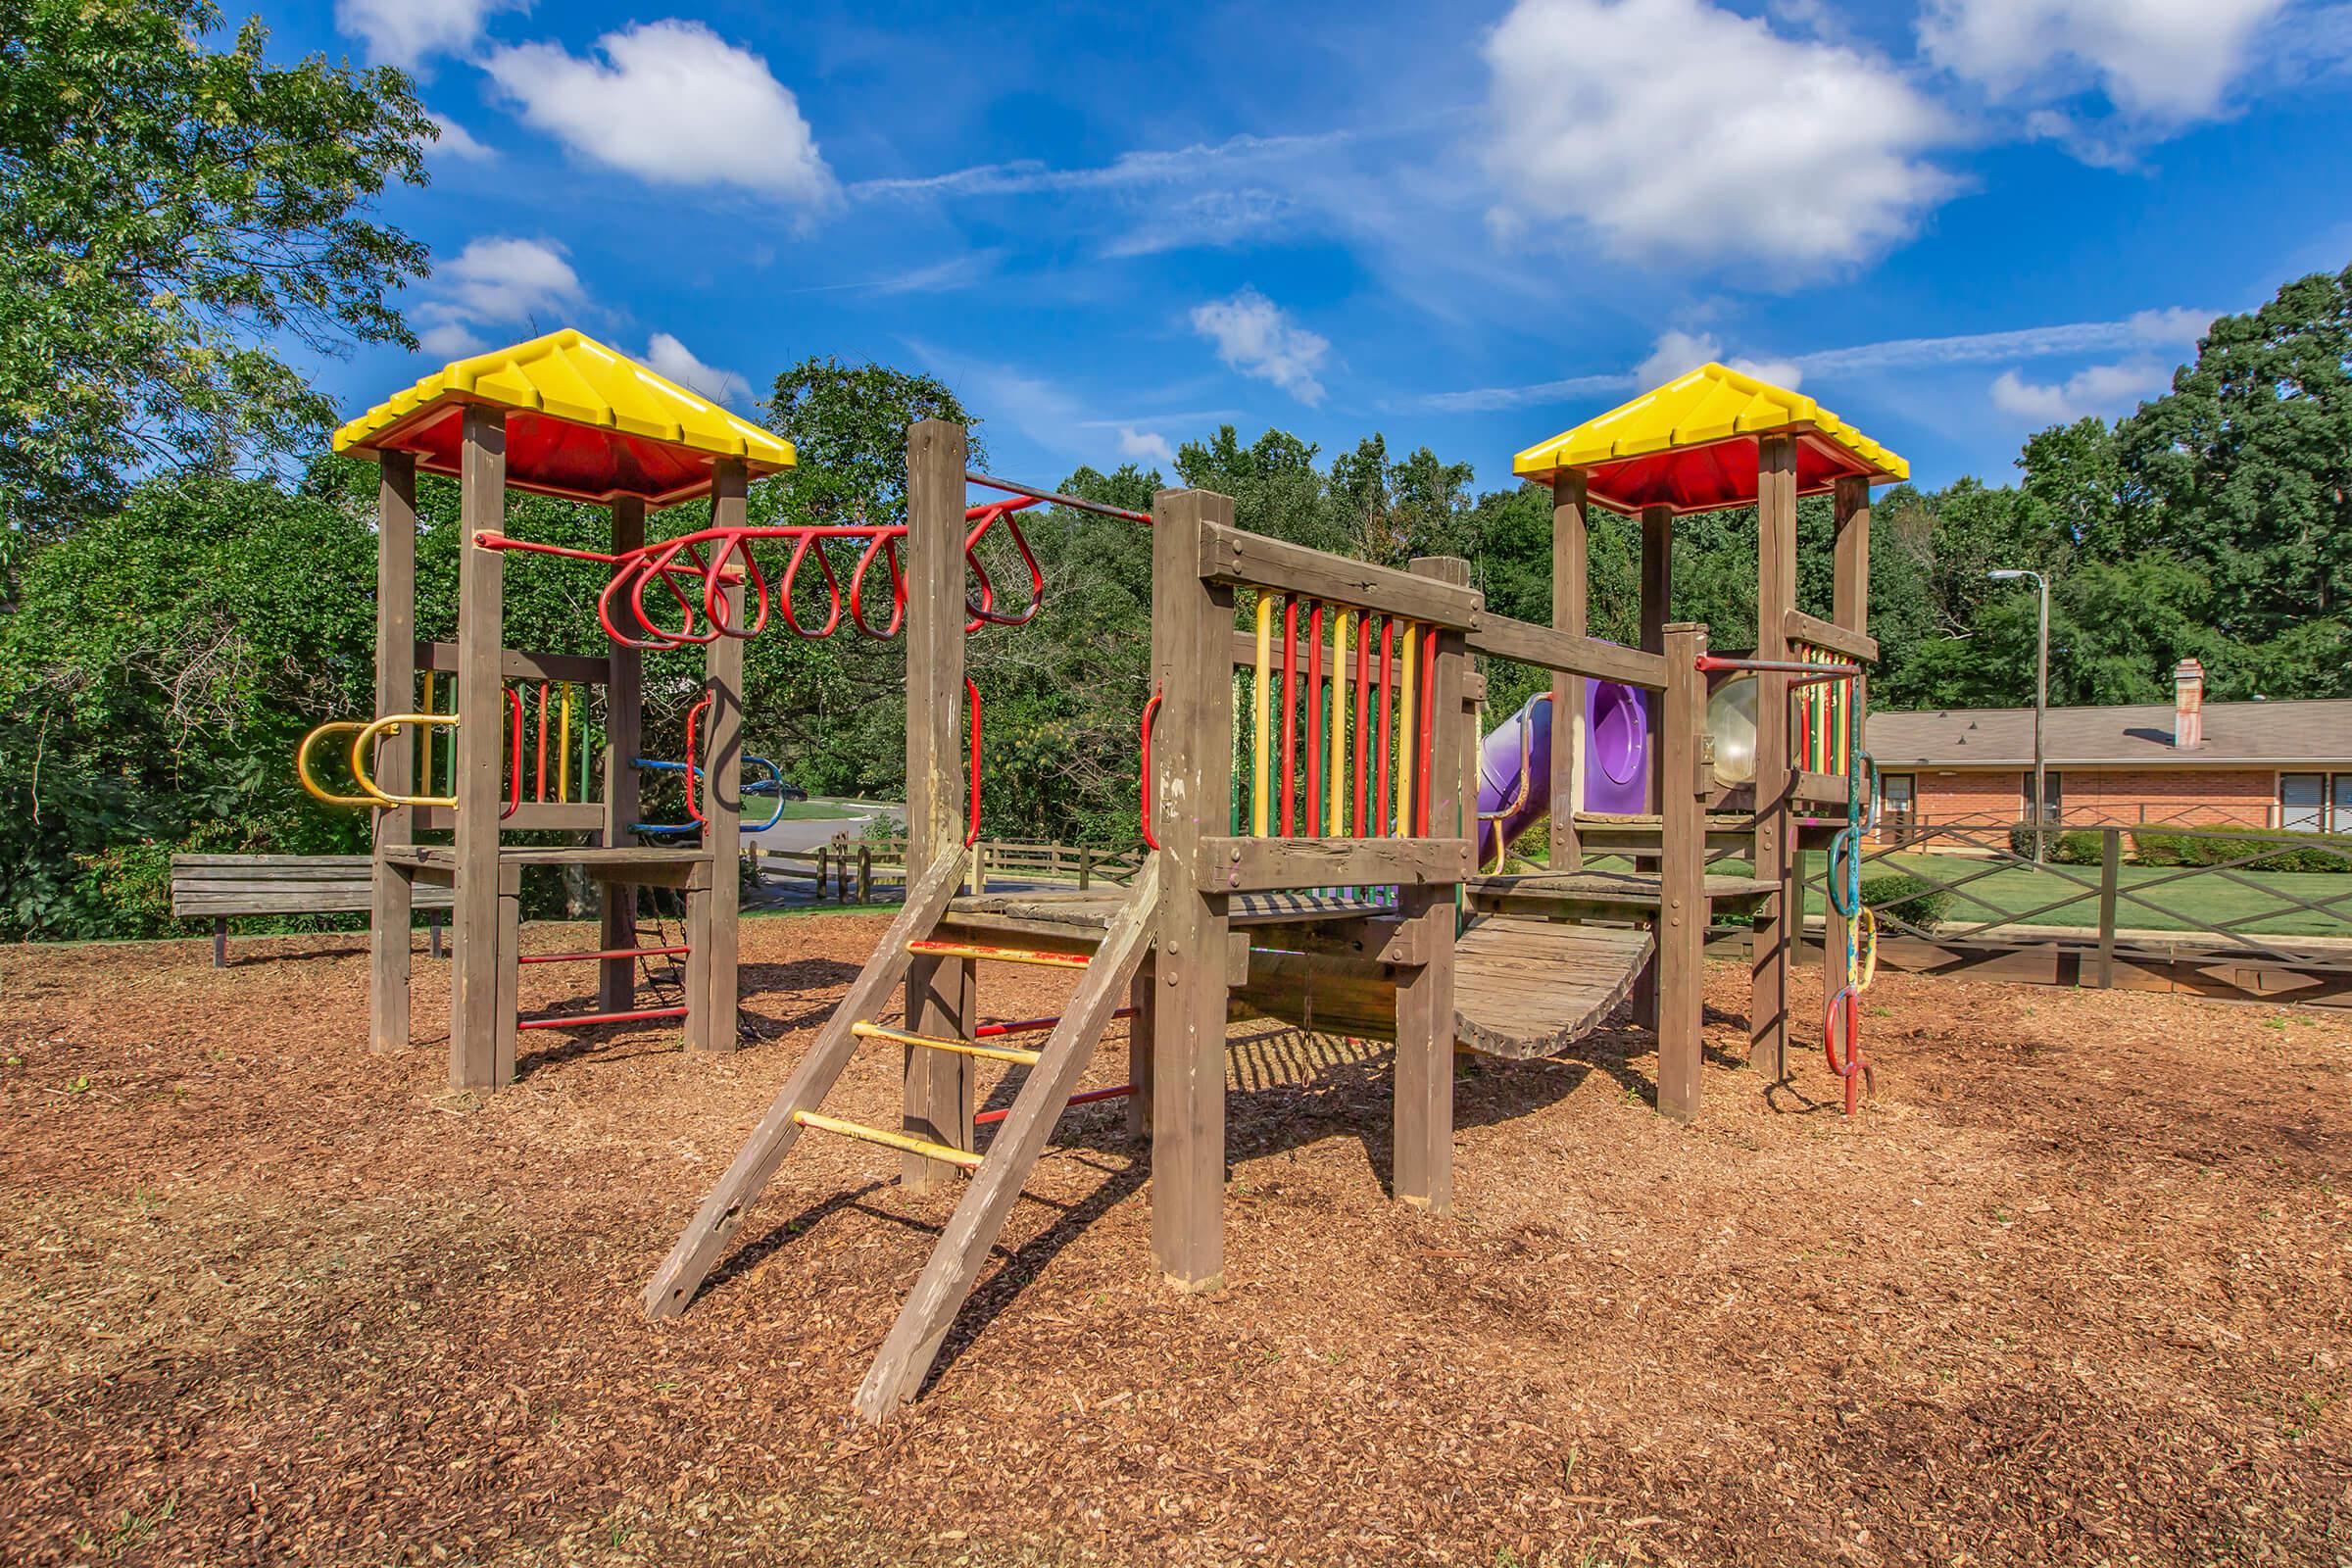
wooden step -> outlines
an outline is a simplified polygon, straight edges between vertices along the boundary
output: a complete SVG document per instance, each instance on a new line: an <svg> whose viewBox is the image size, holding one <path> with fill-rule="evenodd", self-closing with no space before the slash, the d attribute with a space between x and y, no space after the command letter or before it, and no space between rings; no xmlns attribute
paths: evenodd
<svg viewBox="0 0 2352 1568"><path fill-rule="evenodd" d="M866 1021L859 1021L852 1025L852 1034L862 1039L879 1039L906 1046L1023 1065L1034 1065L1040 1058L1040 1052L1016 1047L992 1046L975 1042L933 1037L891 1028Z"/></svg>
<svg viewBox="0 0 2352 1568"><path fill-rule="evenodd" d="M882 1147L918 1154L974 1171L984 1163L984 1155L907 1134L884 1130L808 1110L793 1112L792 1120L800 1127L824 1132Z"/></svg>
<svg viewBox="0 0 2352 1568"><path fill-rule="evenodd" d="M911 955L939 957L955 957L1078 970L1084 970L1091 960L1087 955L991 946L941 940L919 940L906 944L906 951Z"/></svg>

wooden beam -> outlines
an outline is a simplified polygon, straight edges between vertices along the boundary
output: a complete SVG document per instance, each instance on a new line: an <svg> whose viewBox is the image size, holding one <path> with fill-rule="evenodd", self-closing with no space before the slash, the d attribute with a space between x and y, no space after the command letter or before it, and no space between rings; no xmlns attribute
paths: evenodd
<svg viewBox="0 0 2352 1568"><path fill-rule="evenodd" d="M1695 663L1708 647L1706 627L1684 623L1662 629L1671 683L1659 707L1661 841L1660 906L1653 928L1656 940L1651 993L1658 1046L1658 1109L1684 1121L1698 1115L1703 1051L1704 942L1712 908L1705 893L1706 843L1703 791L1696 766L1705 724L1706 683Z"/></svg>
<svg viewBox="0 0 2352 1568"><path fill-rule="evenodd" d="M414 456L404 452L387 452L382 457L379 475L375 713L408 711L417 691L414 659L416 523ZM412 883L383 862L382 850L414 841L415 824L413 808L373 811L374 854L370 879L370 1050L381 1053L407 1050L411 1034L411 965ZM397 796L413 793L416 757L405 734L377 753L374 769L380 789Z"/></svg>
<svg viewBox="0 0 2352 1568"><path fill-rule="evenodd" d="M741 853L741 772L744 715L744 639L720 635L705 646L705 693L708 697L704 845L715 869L704 896L705 994L697 1031L689 1033L688 1048L730 1054L738 1048L740 877L736 874ZM740 528L748 523L748 473L741 459L721 458L713 461L710 521L713 528ZM745 583L738 577L722 585L730 624L743 625Z"/></svg>
<svg viewBox="0 0 2352 1568"><path fill-rule="evenodd" d="M1456 912L1453 887L1422 885L1401 888L1398 913L1405 924L1419 927L1415 938L1424 961L1400 973L1396 999L1396 1043L1393 1112L1393 1186L1396 1199L1442 1214L1451 1210ZM1462 847L1465 874L1473 842L1476 797L1464 797L1462 672L1468 658L1459 633L1442 632L1431 669L1431 766L1424 784L1430 828ZM1429 558L1412 563L1414 573L1466 587L1469 577L1468 562L1453 558Z"/></svg>
<svg viewBox="0 0 2352 1568"><path fill-rule="evenodd" d="M1791 609L1783 616L1783 635L1788 642L1808 644L1837 653L1863 663L1875 662L1880 658L1878 642L1867 634L1849 629Z"/></svg>
<svg viewBox="0 0 2352 1568"><path fill-rule="evenodd" d="M1216 530L1232 528L1231 498L1196 490L1177 490L1154 497L1152 668L1159 699L1154 741L1151 813L1161 850L1155 968L1159 995L1154 1010L1152 1217L1154 1255L1164 1279L1182 1291L1208 1291L1222 1286L1228 934L1224 901L1203 877L1202 839L1229 822L1232 764L1232 681L1217 651L1227 646L1233 621L1233 591L1201 575Z"/></svg>
<svg viewBox="0 0 2352 1568"><path fill-rule="evenodd" d="M470 403L463 409L460 455L460 564L455 809L455 949L449 1071L452 1088L478 1089L499 1086L500 970L513 956L502 953L498 879L505 734L508 718L502 682L503 553L473 544L477 535L500 531L505 494L506 437L504 410Z"/></svg>
<svg viewBox="0 0 2352 1568"><path fill-rule="evenodd" d="M564 802L539 802L526 799L502 817L501 826L503 832L546 831L578 832L601 832L606 820L605 807L596 803ZM421 831L453 831L461 814L457 808L445 807L411 808L416 828ZM506 811L505 798L502 794L499 810Z"/></svg>
<svg viewBox="0 0 2352 1568"><path fill-rule="evenodd" d="M632 762L642 747L642 651L612 642L605 659L607 698L606 744L602 760L602 845L615 848L635 842L630 825L640 819L642 779ZM600 891L600 947L607 952L635 947L637 895L635 887L607 884ZM606 1011L631 1010L637 989L636 960L623 958L599 963L599 1004ZM617 555L638 549L645 541L645 505L641 498L625 497L612 502L611 550Z"/></svg>
<svg viewBox="0 0 2352 1568"><path fill-rule="evenodd" d="M1671 616L1671 557L1674 535L1674 511L1668 506L1645 507L1641 514L1639 646L1647 653L1662 654L1664 647L1664 630Z"/></svg>
<svg viewBox="0 0 2352 1568"><path fill-rule="evenodd" d="M907 430L907 603L905 620L907 664L906 750L907 826L906 863L910 877L936 863L965 864L966 813L964 753L965 563L963 548L968 434L953 421L922 420ZM972 1061L948 1053L908 1052L903 1064L903 1124L945 1146L968 1151L974 1144L975 1078ZM953 1032L976 1017L976 985L972 961L957 957L916 957L907 974L906 1017L919 1033ZM955 1165L910 1153L902 1159L901 1184L913 1192L933 1190L961 1179Z"/></svg>
<svg viewBox="0 0 2352 1568"><path fill-rule="evenodd" d="M1548 864L1554 870L1575 871L1583 864L1574 816L1584 806L1581 778L1586 727L1586 699L1581 664L1554 657L1551 706ZM1555 475L1553 482L1552 628L1572 651L1581 652L1588 638L1588 483L1583 471L1571 470ZM1504 658L1516 657L1492 642L1493 625L1485 638L1473 644L1477 651Z"/></svg>
<svg viewBox="0 0 2352 1568"><path fill-rule="evenodd" d="M1209 525L1201 538L1198 576L1227 586L1265 588L1455 629L1467 629L1476 622L1480 597L1465 585L1448 584L1354 561L1225 524Z"/></svg>
<svg viewBox="0 0 2352 1568"><path fill-rule="evenodd" d="M1791 759L1787 675L1761 671L1757 676L1755 797L1758 825L1752 857L1757 879L1778 884L1781 891L1756 912L1750 1006L1751 1064L1773 1085L1787 1078L1790 1010L1788 953L1798 904L1793 870L1800 861L1788 841ZM1787 435L1768 435L1759 440L1757 658L1781 662L1789 658L1785 617L1796 605L1796 477L1794 438Z"/></svg>
<svg viewBox="0 0 2352 1568"><path fill-rule="evenodd" d="M586 685L604 684L610 679L611 666L608 659L503 649L500 654L500 673L508 680L569 682ZM416 668L445 672L460 668L460 645L451 642L417 641L414 644ZM638 531L642 532L642 502L633 502L639 518Z"/></svg>
<svg viewBox="0 0 2352 1568"><path fill-rule="evenodd" d="M1569 673L1574 679L1592 678L1619 682L1651 690L1663 689L1667 675L1657 655L1555 628L1546 628L1482 610L1479 625L1465 637L1470 652Z"/></svg>
<svg viewBox="0 0 2352 1568"><path fill-rule="evenodd" d="M642 1303L652 1317L672 1317L682 1312L799 1137L794 1111L812 1109L822 1101L858 1046L851 1025L872 1018L906 975L911 958L906 945L933 927L956 890L960 863L956 857L938 858L909 889L908 898L853 985L743 1148L708 1197L645 1291Z"/></svg>
<svg viewBox="0 0 2352 1568"><path fill-rule="evenodd" d="M1378 884L1420 886L1459 883L1472 873L1473 841L1465 838L1384 839L1227 837L1202 835L1194 864L1202 891L1214 894Z"/></svg>

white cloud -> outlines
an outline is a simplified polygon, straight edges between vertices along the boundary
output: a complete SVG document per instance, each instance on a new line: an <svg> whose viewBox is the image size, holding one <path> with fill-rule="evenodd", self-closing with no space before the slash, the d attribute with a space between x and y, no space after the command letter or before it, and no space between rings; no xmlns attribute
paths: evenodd
<svg viewBox="0 0 2352 1568"><path fill-rule="evenodd" d="M650 339L646 355L646 365L661 375L715 403L749 404L754 396L750 380L738 372L705 364L674 335L657 331Z"/></svg>
<svg viewBox="0 0 2352 1568"><path fill-rule="evenodd" d="M1993 405L2004 414L2044 423L2071 422L2090 415L2114 416L2162 392L2170 385L2171 369L2158 360L2088 366L2057 384L2028 382L2015 369L2003 370L1990 386Z"/></svg>
<svg viewBox="0 0 2352 1568"><path fill-rule="evenodd" d="M1118 431L1117 443L1120 456L1172 466L1175 461L1175 453L1167 438L1156 432L1138 429L1131 425L1121 425Z"/></svg>
<svg viewBox="0 0 2352 1568"><path fill-rule="evenodd" d="M412 70L432 54L464 54L475 43L492 13L527 9L528 0L336 0L334 15L338 30L364 40L369 60Z"/></svg>
<svg viewBox="0 0 2352 1568"><path fill-rule="evenodd" d="M2262 28L2285 9L2289 0L1929 0L1918 24L1921 50L1935 62L1998 98L2044 102L2070 95L2091 81L2128 118L2161 123L2180 123L2220 114L2229 88L2251 65Z"/></svg>
<svg viewBox="0 0 2352 1568"><path fill-rule="evenodd" d="M580 282L560 245L546 241L493 235L474 239L455 259L436 269L430 296L415 312L426 328L420 339L429 352L452 358L486 347L476 328L527 326L535 330L553 330L557 318L585 302Z"/></svg>
<svg viewBox="0 0 2352 1568"><path fill-rule="evenodd" d="M1521 0L1487 40L1493 135L1487 161L1507 208L1538 219L1589 225L1627 257L1747 262L1752 277L1769 283L1774 266L1800 272L1866 260L1912 235L1923 214L1961 188L1958 180L1920 156L1955 135L1947 116L1888 63L1846 46L1782 37L1761 20L1740 17L1700 0Z"/></svg>
<svg viewBox="0 0 2352 1568"><path fill-rule="evenodd" d="M588 58L573 57L560 44L544 42L500 49L483 66L527 121L584 157L658 183L739 186L795 202L820 204L835 195L835 182L793 94L776 79L762 57L729 44L701 24L667 19L602 35Z"/></svg>
<svg viewBox="0 0 2352 1568"><path fill-rule="evenodd" d="M462 125L437 112L427 115L439 131L439 136L426 147L427 155L444 155L467 162L486 162L497 158L495 150L482 143Z"/></svg>
<svg viewBox="0 0 2352 1568"><path fill-rule="evenodd" d="M1280 192L1256 187L1200 192L1180 202L1153 205L1133 223L1121 224L1102 252L1111 258L1141 256L1182 249L1230 246L1288 221L1298 214L1299 204Z"/></svg>
<svg viewBox="0 0 2352 1568"><path fill-rule="evenodd" d="M1797 362L1789 360L1760 361L1739 357L1725 358L1720 341L1711 334L1693 334L1672 328L1661 335L1649 356L1634 370L1634 383L1644 390L1655 388L1711 361L1790 390L1799 388L1804 369Z"/></svg>
<svg viewBox="0 0 2352 1568"><path fill-rule="evenodd" d="M1793 388L1797 376L2012 362L2023 359L2117 352L2136 354L2159 348L2185 350L2204 334L2214 313L2181 306L2139 312L2126 318L1982 333L1887 340L1789 356L1767 363L1792 374L1784 380L1752 362L1726 362ZM1425 395L1410 405L1439 412L1487 412L1553 402L1589 393L1634 388L1637 376L1601 373L1519 386L1493 387ZM1676 373L1719 355L1713 337L1669 333L1642 368ZM1685 354L1665 355L1667 341L1682 338Z"/></svg>
<svg viewBox="0 0 2352 1568"><path fill-rule="evenodd" d="M981 165L934 175L867 179L849 186L848 193L854 199L946 197L1030 194L1183 183L1232 169L1294 158L1337 146L1352 138L1352 132L1337 131L1307 135L1262 136L1240 134L1217 143L1123 154L1106 165L1058 170L1034 161Z"/></svg>
<svg viewBox="0 0 2352 1568"><path fill-rule="evenodd" d="M1320 404L1326 391L1316 377L1330 347L1328 339L1289 321L1279 307L1252 287L1245 287L1228 300L1212 301L1196 307L1190 316L1195 330L1214 344L1223 363L1246 375L1271 382L1310 407Z"/></svg>

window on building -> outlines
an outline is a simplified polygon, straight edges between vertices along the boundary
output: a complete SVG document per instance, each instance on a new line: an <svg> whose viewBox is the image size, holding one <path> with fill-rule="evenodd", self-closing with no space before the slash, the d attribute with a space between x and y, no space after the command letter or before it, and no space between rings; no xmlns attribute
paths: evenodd
<svg viewBox="0 0 2352 1568"><path fill-rule="evenodd" d="M1906 773L1882 774L1880 782L1883 811L1887 815L1904 818L1912 817L1916 808L1916 788L1915 775Z"/></svg>
<svg viewBox="0 0 2352 1568"><path fill-rule="evenodd" d="M2339 773L2332 776L2331 783L2328 830L2337 833L2352 832L2352 774Z"/></svg>
<svg viewBox="0 0 2352 1568"><path fill-rule="evenodd" d="M2045 769L2043 775L2044 787L2041 819L2051 823L2062 818L2063 798L2062 775L2058 769ZM2020 797L2020 821L2034 821L2033 791L2034 775L2030 770L2021 774Z"/></svg>
<svg viewBox="0 0 2352 1568"><path fill-rule="evenodd" d="M2278 824L2282 829L2298 831L2322 831L2327 826L2328 775L2317 773L2280 773L2278 777Z"/></svg>

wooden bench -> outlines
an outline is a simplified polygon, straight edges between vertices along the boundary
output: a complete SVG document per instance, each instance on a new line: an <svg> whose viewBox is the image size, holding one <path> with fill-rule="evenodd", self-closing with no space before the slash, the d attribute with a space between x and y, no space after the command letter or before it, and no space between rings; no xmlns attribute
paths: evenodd
<svg viewBox="0 0 2352 1568"><path fill-rule="evenodd" d="M371 859L369 856L189 855L172 858L172 913L178 918L209 918L213 924L215 967L225 967L227 925L231 916L372 911ZM443 956L440 911L452 906L452 889L418 882L413 892L415 907L430 911L431 953L437 958Z"/></svg>

